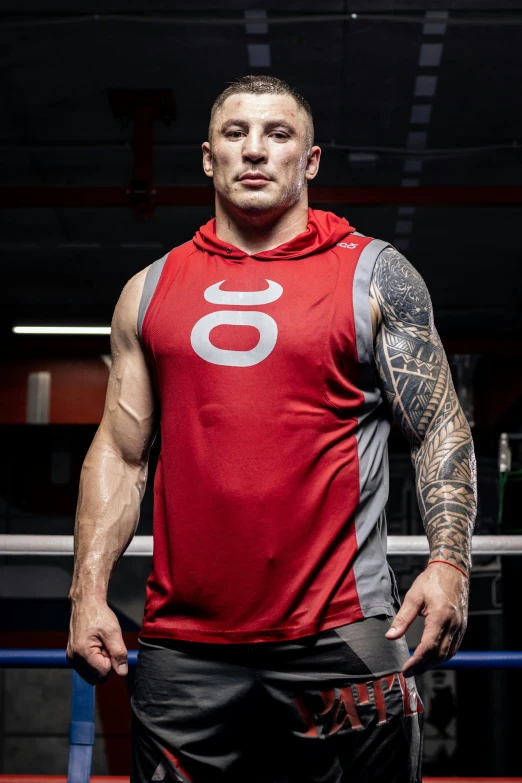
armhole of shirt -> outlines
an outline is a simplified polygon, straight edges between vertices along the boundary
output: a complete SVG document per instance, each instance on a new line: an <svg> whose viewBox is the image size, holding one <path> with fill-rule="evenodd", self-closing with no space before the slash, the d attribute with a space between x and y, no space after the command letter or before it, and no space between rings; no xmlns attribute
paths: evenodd
<svg viewBox="0 0 522 783"><path fill-rule="evenodd" d="M377 239L372 239L361 252L355 272L353 284L353 304L358 360L361 365L375 365L374 345L370 302L370 286L374 267L378 257L385 248L390 247L390 243Z"/></svg>
<svg viewBox="0 0 522 783"><path fill-rule="evenodd" d="M137 329L138 337L141 344L142 342L142 331L144 319L157 287L162 272L169 253L166 253L163 257L152 263L147 273L145 280L139 306Z"/></svg>

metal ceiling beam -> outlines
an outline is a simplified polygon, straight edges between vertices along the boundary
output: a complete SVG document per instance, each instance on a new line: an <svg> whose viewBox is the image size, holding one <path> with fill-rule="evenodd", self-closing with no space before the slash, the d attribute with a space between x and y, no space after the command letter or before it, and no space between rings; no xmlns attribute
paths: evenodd
<svg viewBox="0 0 522 783"><path fill-rule="evenodd" d="M230 15L215 12L215 4L211 4L206 15L202 14L203 8L196 10L192 4L187 13L179 13L185 9L177 7L177 13L165 13L165 8L152 14L149 6L146 12L129 13L127 8L123 12L107 11L92 13L90 8L87 12L77 12L73 15L42 13L40 9L30 17L9 15L2 21L5 27L37 27L41 26L120 23L187 26L228 27L242 26L244 22L243 14L237 13ZM420 25L424 22L423 16L425 11L430 10L436 11L440 8L424 2L417 9L410 4L389 9L385 7L364 9L358 7L357 11L324 11L323 7L312 13L297 13L286 10L277 12L271 11L266 21L271 25L282 25L327 24L347 22L353 25L373 21L381 23ZM519 6L510 4L506 7L484 8L480 17L477 13L482 10L474 1L472 9L451 7L452 12L458 14L449 20L451 24L470 26L516 25L521 23L520 10ZM492 5L492 0L488 0L487 6Z"/></svg>
<svg viewBox="0 0 522 783"><path fill-rule="evenodd" d="M522 187L514 186L491 187L487 186L469 186L403 187L382 186L370 187L318 187L309 187L309 199L312 204L408 205L522 205ZM128 187L115 186L73 187L48 186L38 187L8 187L0 187L0 207L5 208L129 207L136 209L136 194ZM154 186L150 192L150 198L143 201L152 208L170 206L201 206L214 204L214 190L212 186Z"/></svg>

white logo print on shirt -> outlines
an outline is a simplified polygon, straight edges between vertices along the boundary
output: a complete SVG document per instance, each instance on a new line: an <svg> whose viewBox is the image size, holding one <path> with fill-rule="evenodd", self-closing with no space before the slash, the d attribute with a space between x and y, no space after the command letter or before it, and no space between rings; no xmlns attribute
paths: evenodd
<svg viewBox="0 0 522 783"><path fill-rule="evenodd" d="M247 367L260 363L271 353L275 346L278 334L277 324L271 316L259 311L244 311L220 310L209 314L201 318L194 326L191 333L191 344L195 352L204 360L217 365ZM269 288L259 291L224 291L219 287L227 281L223 280L208 287L204 292L204 299L213 304L238 306L243 305L260 305L276 301L283 293L283 287L276 282L266 279ZM253 325L259 332L259 341L255 347L246 351L219 349L211 343L209 337L211 330L215 327L222 324L233 325Z"/></svg>

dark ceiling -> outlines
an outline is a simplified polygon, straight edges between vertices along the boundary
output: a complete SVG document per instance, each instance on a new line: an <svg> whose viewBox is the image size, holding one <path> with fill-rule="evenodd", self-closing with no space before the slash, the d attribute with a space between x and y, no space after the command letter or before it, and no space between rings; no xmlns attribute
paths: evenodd
<svg viewBox="0 0 522 783"><path fill-rule="evenodd" d="M50 8L48 3L18 2L16 7L0 4L0 62L2 87L0 97L1 225L2 274L5 289L0 341L6 340L12 324L45 319L54 323L70 321L108 324L120 290L130 276L187 239L212 215L212 204L156 207L148 221L138 220L130 206L68 206L49 203L49 186L128 186L133 166L133 123L124 126L111 108L110 90L171 90L177 117L169 126L154 122L153 185L208 186L201 167L200 143L205 140L210 107L217 94L234 78L244 73L268 73L286 79L309 99L314 112L317 142L323 146L321 170L314 186L401 186L413 193L404 205L323 203L316 206L347 216L360 232L393 242L423 274L432 293L438 327L445 339L482 339L513 340L522 338L521 198L510 190L512 203L491 203L507 197L503 188L522 184L522 2L386 2L378 0L277 3L194 2L112 3L99 10L78 1ZM488 204L417 205L415 191L432 186L488 186ZM14 188L43 188L40 205L12 207ZM320 14L314 21L298 18Z"/></svg>

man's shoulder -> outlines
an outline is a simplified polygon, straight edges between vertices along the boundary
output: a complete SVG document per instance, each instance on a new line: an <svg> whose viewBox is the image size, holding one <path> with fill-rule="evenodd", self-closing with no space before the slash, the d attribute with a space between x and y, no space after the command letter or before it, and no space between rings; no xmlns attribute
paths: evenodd
<svg viewBox="0 0 522 783"><path fill-rule="evenodd" d="M126 341L137 337L137 332L138 312L146 278L152 264L141 270L134 275L127 281L122 290L115 307L111 327L111 343L115 337L125 338Z"/></svg>
<svg viewBox="0 0 522 783"><path fill-rule="evenodd" d="M138 303L144 292L145 287L150 278L155 278L157 282L162 271L169 259L174 256L183 257L188 256L197 250L192 239L171 249L138 272L131 278L127 282L122 292L125 293L128 300L138 299Z"/></svg>
<svg viewBox="0 0 522 783"><path fill-rule="evenodd" d="M400 251L390 245L380 252L374 267L370 289L370 295L377 305L384 323L406 326L410 324L425 328L430 326L432 315L432 304L426 284L420 273Z"/></svg>

